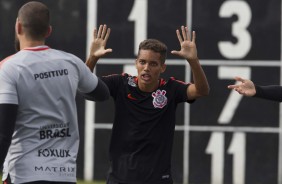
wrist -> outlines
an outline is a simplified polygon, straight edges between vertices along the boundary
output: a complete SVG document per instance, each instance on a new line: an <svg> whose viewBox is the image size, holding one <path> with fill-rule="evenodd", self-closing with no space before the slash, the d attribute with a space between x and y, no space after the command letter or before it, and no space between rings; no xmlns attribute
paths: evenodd
<svg viewBox="0 0 282 184"><path fill-rule="evenodd" d="M85 64L87 65L89 69L93 72L96 64L99 58L98 58L94 56L89 56L89 58L87 59Z"/></svg>
<svg viewBox="0 0 282 184"><path fill-rule="evenodd" d="M261 86L255 85L255 95L254 93L253 97L260 97L264 95L263 88L262 90Z"/></svg>
<svg viewBox="0 0 282 184"><path fill-rule="evenodd" d="M194 57L196 58L187 58L185 59L189 62L195 62L199 61L198 57Z"/></svg>
<svg viewBox="0 0 282 184"><path fill-rule="evenodd" d="M192 65L199 65L199 59L197 58L189 58L187 59L186 59L189 64Z"/></svg>
<svg viewBox="0 0 282 184"><path fill-rule="evenodd" d="M92 55L90 56L89 56L87 61L91 62L92 64L93 62L96 63L99 59L100 58L93 55Z"/></svg>

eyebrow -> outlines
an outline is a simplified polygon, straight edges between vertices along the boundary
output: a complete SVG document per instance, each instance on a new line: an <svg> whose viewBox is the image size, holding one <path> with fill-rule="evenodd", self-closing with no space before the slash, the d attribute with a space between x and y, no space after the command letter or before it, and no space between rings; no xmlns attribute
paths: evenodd
<svg viewBox="0 0 282 184"><path fill-rule="evenodd" d="M148 60L140 58L136 59L138 60L151 62L155 62L159 63L159 61L155 60ZM161 62L161 61L160 60L160 62Z"/></svg>

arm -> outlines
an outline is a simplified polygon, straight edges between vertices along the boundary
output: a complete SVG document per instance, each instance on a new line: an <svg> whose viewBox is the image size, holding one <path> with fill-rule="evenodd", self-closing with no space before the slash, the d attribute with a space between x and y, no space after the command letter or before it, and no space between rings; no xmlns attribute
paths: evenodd
<svg viewBox="0 0 282 184"><path fill-rule="evenodd" d="M107 42L108 39L110 35L110 28L106 28L108 27L105 25L100 25L99 28L98 33L96 27L94 30L93 36L94 38L91 46L90 53L90 54L86 62L86 64L91 71L93 72L97 62L98 62L99 58L104 56L105 55L110 52L112 52L112 49L108 48L109 49L105 49Z"/></svg>
<svg viewBox="0 0 282 184"><path fill-rule="evenodd" d="M241 78L242 77L235 77L235 80L238 82L234 85L229 85L228 87L229 89L233 89L243 96L254 97L266 99L275 101L282 102L282 87L277 85L260 86L256 85L250 80Z"/></svg>
<svg viewBox="0 0 282 184"><path fill-rule="evenodd" d="M18 105L12 104L0 104L0 150L1 148L0 155L0 161L1 167L3 164L10 145L11 143L12 137L14 130L16 119Z"/></svg>
<svg viewBox="0 0 282 184"><path fill-rule="evenodd" d="M196 35L194 31L193 30L192 41L190 40L189 32L187 27L182 26L181 29L182 33L182 37L180 34L180 30L176 30L176 32L178 39L180 43L181 49L182 50L178 51L173 50L171 53L179 56L187 60L191 68L193 76L193 79L194 83L190 85L187 89L187 95L189 100L192 100L198 98L202 96L207 96L209 93L209 85L207 79L203 70L199 62L199 60L197 56L197 50L195 41Z"/></svg>
<svg viewBox="0 0 282 184"><path fill-rule="evenodd" d="M280 86L275 85L263 86L259 86L255 85L256 93L253 97L263 98L264 99L271 100L279 102L282 102L282 87Z"/></svg>
<svg viewBox="0 0 282 184"><path fill-rule="evenodd" d="M83 95L87 100L96 101L102 101L106 100L110 97L110 93L108 88L106 84L99 78L98 79L98 83L96 87L92 92L84 94Z"/></svg>

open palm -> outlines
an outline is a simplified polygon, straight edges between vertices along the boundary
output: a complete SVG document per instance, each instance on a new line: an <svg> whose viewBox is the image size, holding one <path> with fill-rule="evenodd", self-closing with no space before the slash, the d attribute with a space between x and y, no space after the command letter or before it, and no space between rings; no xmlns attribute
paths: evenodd
<svg viewBox="0 0 282 184"><path fill-rule="evenodd" d="M171 53L179 56L186 59L186 60L190 60L197 59L197 50L195 42L196 36L196 34L193 30L192 34L192 38L191 40L190 35L187 27L181 26L181 31L182 35L181 35L179 30L176 30L177 37L179 41L181 47L180 51L173 50Z"/></svg>
<svg viewBox="0 0 282 184"><path fill-rule="evenodd" d="M107 41L109 37L110 33L110 28L106 28L108 27L105 25L100 25L98 32L97 29L94 29L94 35L93 33L94 38L92 43L90 52L90 56L95 56L93 57L99 58L107 54L107 53L112 52L112 49L108 48L107 50L106 47Z"/></svg>

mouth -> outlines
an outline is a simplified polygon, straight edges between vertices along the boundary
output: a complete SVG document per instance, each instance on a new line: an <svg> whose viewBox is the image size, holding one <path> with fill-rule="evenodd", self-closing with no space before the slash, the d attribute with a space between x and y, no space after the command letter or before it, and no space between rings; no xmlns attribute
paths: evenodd
<svg viewBox="0 0 282 184"><path fill-rule="evenodd" d="M149 81L151 79L151 75L147 74L142 74L141 77L141 79L145 81Z"/></svg>

